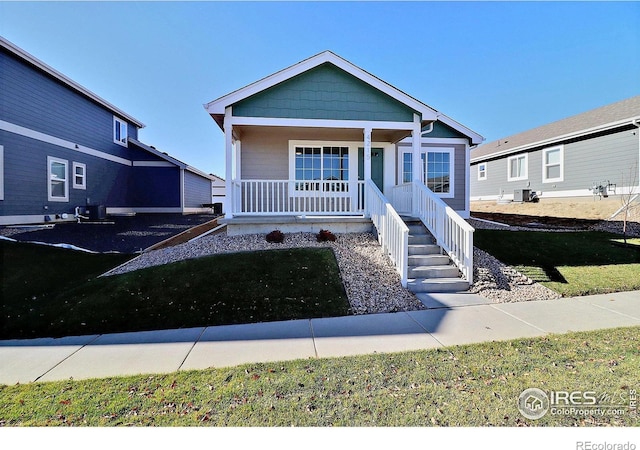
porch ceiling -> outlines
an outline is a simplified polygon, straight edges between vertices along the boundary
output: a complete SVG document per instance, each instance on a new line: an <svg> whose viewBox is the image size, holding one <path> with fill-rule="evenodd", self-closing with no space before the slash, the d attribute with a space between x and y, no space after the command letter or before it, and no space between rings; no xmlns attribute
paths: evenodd
<svg viewBox="0 0 640 450"><path fill-rule="evenodd" d="M291 127L286 128L275 126L267 126L235 125L233 129L234 137L242 141L243 136L262 134L269 136L286 134L289 139L296 140L352 141L364 141L363 128L357 128ZM411 130L378 129L372 129L372 142L388 142L395 143L411 135Z"/></svg>

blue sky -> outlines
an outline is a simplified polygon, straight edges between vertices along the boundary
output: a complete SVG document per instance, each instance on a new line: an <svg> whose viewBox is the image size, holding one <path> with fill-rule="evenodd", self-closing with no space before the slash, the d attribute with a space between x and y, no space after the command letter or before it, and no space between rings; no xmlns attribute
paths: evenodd
<svg viewBox="0 0 640 450"><path fill-rule="evenodd" d="M12 42L146 124L139 139L203 170L224 176L223 135L201 105L324 50L330 50L483 135L489 141L640 94L640 3L632 2L171 2L5 2L0 2L0 34Z"/></svg>

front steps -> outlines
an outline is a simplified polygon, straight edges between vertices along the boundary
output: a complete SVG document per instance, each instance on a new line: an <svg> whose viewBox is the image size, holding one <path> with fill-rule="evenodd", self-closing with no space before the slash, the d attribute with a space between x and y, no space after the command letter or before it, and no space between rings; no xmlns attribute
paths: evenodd
<svg viewBox="0 0 640 450"><path fill-rule="evenodd" d="M409 228L408 263L408 277L407 288L414 293L443 292L457 292L469 290L469 283L461 278L461 274L456 266L452 264L450 259L435 242L433 237L419 219L402 217Z"/></svg>

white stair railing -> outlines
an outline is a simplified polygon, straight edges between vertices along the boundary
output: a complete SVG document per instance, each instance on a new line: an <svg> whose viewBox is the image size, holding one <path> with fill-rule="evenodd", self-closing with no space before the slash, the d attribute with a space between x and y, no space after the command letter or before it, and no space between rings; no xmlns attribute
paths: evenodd
<svg viewBox="0 0 640 450"><path fill-rule="evenodd" d="M423 184L418 182L413 182L414 215L418 216L423 223L435 238L437 243L449 256L462 273L464 278L469 284L473 284L473 238L474 228L442 200Z"/></svg>
<svg viewBox="0 0 640 450"><path fill-rule="evenodd" d="M403 287L407 287L408 261L408 241L409 229L390 203L378 188L372 180L367 180L365 184L365 209L377 230L378 240L383 250L390 258L401 278L401 283Z"/></svg>

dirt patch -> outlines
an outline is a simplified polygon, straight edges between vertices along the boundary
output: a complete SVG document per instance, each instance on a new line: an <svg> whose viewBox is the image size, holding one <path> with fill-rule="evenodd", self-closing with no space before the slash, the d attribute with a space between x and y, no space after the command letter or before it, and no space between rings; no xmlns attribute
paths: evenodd
<svg viewBox="0 0 640 450"><path fill-rule="evenodd" d="M175 236L152 246L145 250L146 251L163 249L185 243L219 226L217 218L203 224L193 227Z"/></svg>
<svg viewBox="0 0 640 450"><path fill-rule="evenodd" d="M541 217L549 217L573 219L602 220L607 220L623 206L621 196L611 196L607 198L591 197L557 198L542 198L536 203L520 203L512 202L505 204L500 204L495 201L479 201L471 202L471 213L474 217L477 213L494 213Z"/></svg>
<svg viewBox="0 0 640 450"><path fill-rule="evenodd" d="M587 230L601 222L600 220L542 216L497 213L479 212L472 212L470 217L496 222L513 226L518 226L530 228L559 229Z"/></svg>

